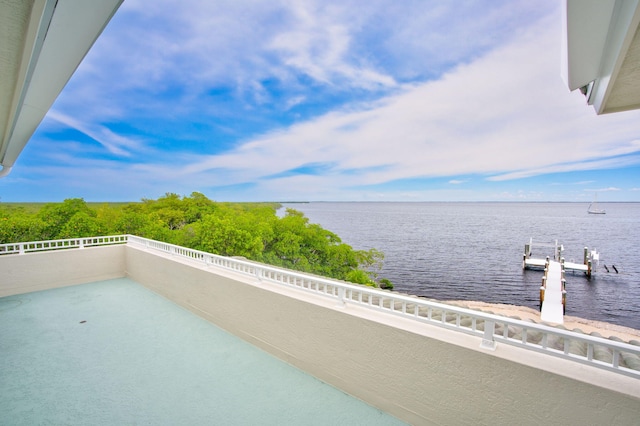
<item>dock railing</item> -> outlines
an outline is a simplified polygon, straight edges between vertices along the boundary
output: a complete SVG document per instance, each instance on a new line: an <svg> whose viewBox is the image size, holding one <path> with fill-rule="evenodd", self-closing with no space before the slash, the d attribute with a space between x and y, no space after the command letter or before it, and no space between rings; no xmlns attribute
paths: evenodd
<svg viewBox="0 0 640 426"><path fill-rule="evenodd" d="M24 254L37 251L66 249L125 243L148 251L162 253L209 268L218 268L231 271L261 282L273 283L335 300L337 305L347 308L351 304L439 327L476 336L481 338L480 348L493 351L498 343L506 344L542 353L640 379L640 345L590 335L546 325L454 306L422 298L297 272L241 259L217 255L131 235L110 236L9 244L0 245L0 254Z"/></svg>

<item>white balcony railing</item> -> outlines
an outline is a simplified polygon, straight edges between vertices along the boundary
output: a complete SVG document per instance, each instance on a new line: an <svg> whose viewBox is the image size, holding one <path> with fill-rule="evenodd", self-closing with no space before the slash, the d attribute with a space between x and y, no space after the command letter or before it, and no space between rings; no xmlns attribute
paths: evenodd
<svg viewBox="0 0 640 426"><path fill-rule="evenodd" d="M448 305L415 297L311 275L235 258L221 256L130 235L122 235L0 245L0 254L21 254L38 251L67 249L126 243L152 252L156 251L201 264L206 267L219 268L236 272L261 281L274 283L331 298L341 305L358 305L371 309L464 333L481 337L481 347L492 351L498 342L507 344L607 370L640 379L640 345L623 342L566 330L549 326Z"/></svg>
<svg viewBox="0 0 640 426"><path fill-rule="evenodd" d="M89 237L31 242L25 242L5 244L0 245L0 255L13 254L22 254L32 252L88 247L95 246L127 243L129 235L118 235L116 236L109 236Z"/></svg>

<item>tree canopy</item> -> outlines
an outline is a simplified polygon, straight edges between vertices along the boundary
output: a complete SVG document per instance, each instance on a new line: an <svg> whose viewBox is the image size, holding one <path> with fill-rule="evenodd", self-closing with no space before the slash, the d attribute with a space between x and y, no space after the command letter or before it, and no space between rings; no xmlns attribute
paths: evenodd
<svg viewBox="0 0 640 426"><path fill-rule="evenodd" d="M223 203L210 200L201 193L194 192L189 197L168 193L156 200L144 199L140 203L88 205L82 198L67 199L60 203L48 203L36 209L4 203L0 203L0 244L104 235L131 234L225 256L238 256L276 266L377 287L378 274L384 255L376 249L356 250L341 241L337 235L316 224L311 224L304 214L293 209L286 209L285 215L278 216L279 203ZM380 279L383 288L393 288L387 279Z"/></svg>

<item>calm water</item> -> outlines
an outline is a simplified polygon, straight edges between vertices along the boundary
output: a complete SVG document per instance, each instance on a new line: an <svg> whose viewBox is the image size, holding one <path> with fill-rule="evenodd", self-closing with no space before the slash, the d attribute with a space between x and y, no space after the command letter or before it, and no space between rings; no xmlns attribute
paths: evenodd
<svg viewBox="0 0 640 426"><path fill-rule="evenodd" d="M309 203L283 205L303 212L311 221L339 235L344 242L357 249L375 248L386 254L381 276L391 280L398 291L441 300L474 300L527 306L538 309L542 271L523 271L521 267L524 247L531 237L537 243L552 243L556 240L565 246L565 260L581 263L584 246L600 252L600 265L591 280L579 272L567 274L567 315L608 322L640 329L640 203L613 203L600 205L607 210L607 215L590 215L586 212L588 205L576 203ZM542 257L548 253L533 253ZM612 271L607 274L604 264ZM620 273L614 273L613 264Z"/></svg>

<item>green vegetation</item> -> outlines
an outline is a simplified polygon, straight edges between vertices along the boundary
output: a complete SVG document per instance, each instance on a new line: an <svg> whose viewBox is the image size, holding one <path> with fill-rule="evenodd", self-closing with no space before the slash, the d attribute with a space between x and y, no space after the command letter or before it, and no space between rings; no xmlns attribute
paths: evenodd
<svg viewBox="0 0 640 426"><path fill-rule="evenodd" d="M87 203L82 199L68 199L61 203L35 204L0 204L0 244L8 243L106 235L131 234L225 256L240 256L259 262L371 286L379 286L376 280L384 255L376 249L356 250L341 241L337 235L315 224L310 224L304 213L288 208L282 218L275 213L281 205L274 203L216 203L198 192L185 197L168 193L156 200L143 199L140 203ZM393 288L389 280L382 278L380 288Z"/></svg>

